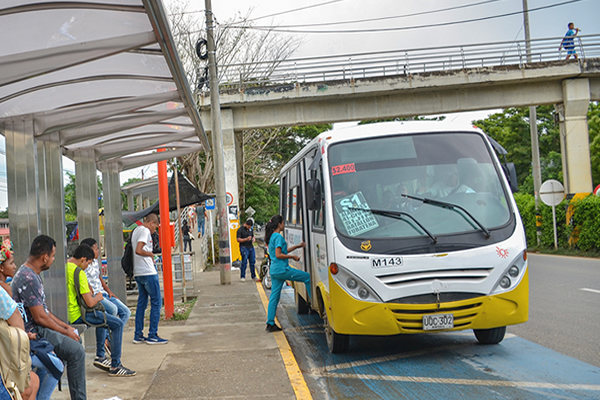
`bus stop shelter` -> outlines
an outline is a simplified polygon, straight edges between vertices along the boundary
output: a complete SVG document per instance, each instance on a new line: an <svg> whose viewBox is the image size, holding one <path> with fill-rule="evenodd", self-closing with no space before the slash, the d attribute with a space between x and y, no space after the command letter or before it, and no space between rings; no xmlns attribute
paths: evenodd
<svg viewBox="0 0 600 400"><path fill-rule="evenodd" d="M0 132L5 135L9 218L16 263L21 264L26 260L32 240L39 234L47 234L57 241L56 262L44 275L48 306L61 318L66 319L65 261L66 245L62 155L75 161L77 208L80 237L99 237L97 170L101 170L105 208L105 246L111 287L117 296L125 297L125 281L120 264L123 248L119 172L201 150L208 151L209 145L172 36L161 0L61 0L3 0L0 5L0 22L3 32L0 51Z"/></svg>

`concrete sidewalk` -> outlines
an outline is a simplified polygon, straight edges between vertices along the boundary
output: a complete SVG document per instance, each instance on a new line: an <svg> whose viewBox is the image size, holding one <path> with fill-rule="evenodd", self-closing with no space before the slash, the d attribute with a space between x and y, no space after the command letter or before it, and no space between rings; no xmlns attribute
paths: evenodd
<svg viewBox="0 0 600 400"><path fill-rule="evenodd" d="M188 320L180 325L160 321L158 335L171 341L166 345L133 344L133 320L129 321L124 333L122 362L124 366L137 371L137 376L129 378L113 378L92 365L94 354L88 352L86 368L88 400L108 399L115 396L123 400L196 399L292 399L296 398L274 335L265 331L266 314L255 283L251 281L240 282L236 272L232 270L232 285L220 285L220 275L218 271L202 272L199 281L199 296ZM62 392L55 391L53 399L69 399L68 390L65 386Z"/></svg>

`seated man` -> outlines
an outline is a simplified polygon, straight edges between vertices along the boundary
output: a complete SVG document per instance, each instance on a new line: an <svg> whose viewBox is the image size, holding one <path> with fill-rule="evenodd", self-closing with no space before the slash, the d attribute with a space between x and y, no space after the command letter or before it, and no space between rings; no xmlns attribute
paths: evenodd
<svg viewBox="0 0 600 400"><path fill-rule="evenodd" d="M86 312L85 321L82 317L80 305L77 301L77 293L75 287L74 273L79 273L79 291L87 306L91 308L103 300L103 295L99 293L93 296L86 276L84 272L95 258L94 250L86 244L81 244L75 250L72 257L67 260L66 269L67 295L68 317L72 324L82 323L97 324L103 324L105 320L111 335L111 364L109 368L104 361L104 342L107 334L105 327L96 327L96 333L97 351L94 366L109 372L109 376L120 377L128 377L136 375L135 371L129 370L122 365L120 360L122 347L123 321L103 311Z"/></svg>
<svg viewBox="0 0 600 400"><path fill-rule="evenodd" d="M68 384L71 400L83 400L87 399L85 373L85 351L80 342L80 338L75 329L62 321L48 310L45 300L45 293L40 274L44 271L48 270L54 261L56 252L56 242L50 236L40 235L33 240L28 259L19 269L15 275L11 284L13 291L13 298L18 303L24 303L27 319L25 326L26 332L33 332L49 341L54 347L56 355L67 365Z"/></svg>
<svg viewBox="0 0 600 400"><path fill-rule="evenodd" d="M460 176L457 167L454 165L450 165L449 167L444 169L440 180L434 183L427 191L427 193L436 198L444 198L457 193L475 193L475 191L466 185L460 183Z"/></svg>
<svg viewBox="0 0 600 400"><path fill-rule="evenodd" d="M126 324L131 315L130 309L115 296L102 277L98 259L100 252L97 241L92 238L86 238L80 243L89 245L94 251L95 258L90 265L85 271L87 278L94 295L100 293L103 297L102 303L107 313L121 319L124 325ZM106 357L105 350L97 349L97 354L100 359L103 366L110 367L110 361ZM108 355L110 359L110 351Z"/></svg>

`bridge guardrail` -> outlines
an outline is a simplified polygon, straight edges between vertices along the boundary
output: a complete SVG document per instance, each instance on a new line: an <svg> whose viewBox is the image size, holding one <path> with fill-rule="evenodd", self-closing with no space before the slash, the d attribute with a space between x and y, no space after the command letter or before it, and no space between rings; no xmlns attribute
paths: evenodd
<svg viewBox="0 0 600 400"><path fill-rule="evenodd" d="M413 74L481 67L492 67L506 65L517 65L521 67L528 63L528 53L525 41L513 41L457 46L451 46L364 53L317 57L311 57L250 63L232 64L220 67L220 86L222 90L272 85L359 79L398 75L409 75ZM531 40L529 54L531 63L554 61L564 59L566 55L566 50L558 50L563 37ZM600 56L600 35L582 35L574 38L579 61Z"/></svg>

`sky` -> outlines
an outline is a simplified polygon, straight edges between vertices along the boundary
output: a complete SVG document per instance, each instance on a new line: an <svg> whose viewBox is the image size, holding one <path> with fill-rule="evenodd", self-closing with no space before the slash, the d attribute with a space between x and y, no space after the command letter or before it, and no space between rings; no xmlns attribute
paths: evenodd
<svg viewBox="0 0 600 400"><path fill-rule="evenodd" d="M524 40L523 17L523 0L302 0L212 0L213 13L219 25L239 20L240 15L249 16L255 26L275 26L284 31L296 30L304 33L281 33L296 35L302 39L301 45L291 57L323 56L456 45L478 44L519 40ZM600 33L600 0L528 0L531 39L560 38L566 33L568 21L581 29L581 35ZM203 20L205 0L162 0L168 12L175 3L193 16ZM7 208L6 174L4 138L0 136L0 209ZM149 177L157 174L156 163L144 167L121 173L121 184L133 177ZM447 121L469 122L476 119L481 119L498 110L482 111L447 115ZM75 168L72 161L63 157L63 169L73 173ZM315 29L326 33L312 33ZM349 30L361 30L350 34Z"/></svg>

